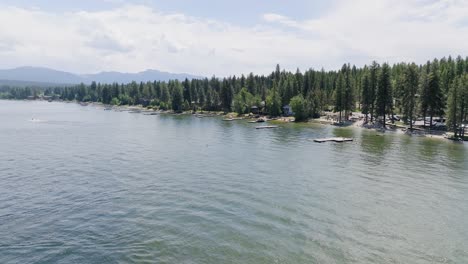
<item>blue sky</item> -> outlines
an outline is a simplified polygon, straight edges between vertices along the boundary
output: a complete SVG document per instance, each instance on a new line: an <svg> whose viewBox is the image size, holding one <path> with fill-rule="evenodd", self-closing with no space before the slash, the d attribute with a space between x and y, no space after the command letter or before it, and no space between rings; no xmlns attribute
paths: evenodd
<svg viewBox="0 0 468 264"><path fill-rule="evenodd" d="M9 68L27 65L47 67L79 73L88 73L112 70L130 72L138 72L149 68L175 72L184 72L209 76L215 74L220 76L253 72L266 73L274 69L276 63L289 70L313 68L336 69L347 62L361 66L374 60L392 62L409 61L424 62L435 57L468 55L468 19L468 1L460 0L352 0L313 1L305 0L240 0L236 1L194 0L145 0L135 1L117 0L79 1L39 0L35 1L17 0L0 0L0 68Z"/></svg>
<svg viewBox="0 0 468 264"><path fill-rule="evenodd" d="M118 7L123 4L137 4L150 6L161 11L172 13L177 12L183 13L192 16L209 18L221 20L232 23L244 25L250 25L259 22L260 16L264 13L279 13L299 19L305 19L320 15L327 11L332 6L333 0L328 1L324 0L311 1L307 0L267 0L253 1L249 0L227 1L205 0L136 0L132 1L110 0L82 0L78 1L66 0L38 0L34 1L22 0L2 0L1 2L8 5L19 6L26 8L35 7L55 12L76 11L86 10L89 11L99 11L106 10Z"/></svg>

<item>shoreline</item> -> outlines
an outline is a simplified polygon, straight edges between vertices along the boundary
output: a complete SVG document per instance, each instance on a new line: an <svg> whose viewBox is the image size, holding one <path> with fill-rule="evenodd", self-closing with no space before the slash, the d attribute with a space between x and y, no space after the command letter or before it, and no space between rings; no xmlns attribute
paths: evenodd
<svg viewBox="0 0 468 264"><path fill-rule="evenodd" d="M381 126L370 125L364 124L364 120L360 119L356 121L345 121L343 125L334 125L335 121L326 119L319 117L321 118L312 119L307 122L312 122L319 123L323 125L343 127L353 127L370 130L384 134L387 131L398 133L410 136L416 136L430 138L445 140L450 141L455 141L449 137L452 132L444 131L440 131L437 133L431 133L429 129L424 129L422 128L418 129L413 129L412 133L408 127L404 127L399 125L393 124L387 124L386 129Z"/></svg>
<svg viewBox="0 0 468 264"><path fill-rule="evenodd" d="M73 103L84 106L92 106L106 110L112 110L118 112L146 113L150 114L181 115L192 115L200 118L207 117L225 117L224 121L245 120L250 120L251 123L257 123L269 121L275 123L294 123L294 117L286 116L272 117L267 115L255 114L246 114L240 115L234 112L226 113L222 111L191 111L185 111L178 113L171 110L163 110L155 109L151 106L145 107L141 105L116 105L104 104L100 102L87 102L56 100L51 101L43 100L26 100L10 100L13 101L50 102L69 103ZM386 128L379 126L364 124L364 120L361 118L355 121L344 121L343 124L337 125L335 120L324 118L326 114L318 118L309 119L303 123L319 124L327 126L344 127L342 128L351 127L370 130L377 132L384 133L387 131L394 132L411 136L416 136L436 139L448 141L457 141L450 138L453 133L446 131L439 131L439 133L431 133L429 129L418 128L416 129L413 128L413 132L408 132L410 128L394 124L387 124ZM464 142L462 139L460 142Z"/></svg>

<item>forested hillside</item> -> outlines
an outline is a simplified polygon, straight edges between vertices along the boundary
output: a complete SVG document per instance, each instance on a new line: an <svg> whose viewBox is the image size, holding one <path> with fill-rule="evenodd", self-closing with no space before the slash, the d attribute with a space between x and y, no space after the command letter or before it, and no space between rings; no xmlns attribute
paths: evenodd
<svg viewBox="0 0 468 264"><path fill-rule="evenodd" d="M223 111L227 112L234 111L240 114L251 112L251 106L257 106L265 113L275 116L282 115L283 106L290 104L295 112L298 119L305 119L318 116L325 110L338 112L341 119L346 119L350 111L361 111L371 123L378 117L385 125L385 119L394 114L401 114L405 122L411 124L418 117L430 117L443 116L447 117L449 128L455 129L461 124L467 122L468 106L468 60L458 56L455 60L451 57L429 61L422 66L414 63L382 64L375 62L360 68L345 63L339 71L330 71L309 69L305 71L288 72L280 69L279 64L270 75L233 76L224 78L210 78L186 80L181 82L177 80L122 84L101 84L94 82L90 85L81 84L71 87L37 88L18 88L5 86L0 89L0 97L6 99L23 99L41 94L52 96L56 99L99 102L116 105L133 105L140 104L166 110L182 111L193 110Z"/></svg>

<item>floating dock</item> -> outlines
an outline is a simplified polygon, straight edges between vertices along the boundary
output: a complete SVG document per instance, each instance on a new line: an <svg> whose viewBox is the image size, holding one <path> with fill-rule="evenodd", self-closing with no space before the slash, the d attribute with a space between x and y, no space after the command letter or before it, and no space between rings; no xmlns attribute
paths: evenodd
<svg viewBox="0 0 468 264"><path fill-rule="evenodd" d="M270 125L271 126L260 126L254 127L257 129L267 129L278 128L278 126L274 126Z"/></svg>
<svg viewBox="0 0 468 264"><path fill-rule="evenodd" d="M331 142L338 142L338 143L354 141L353 140L352 138L336 137L332 137L334 138L330 138L314 139L313 141L318 143Z"/></svg>

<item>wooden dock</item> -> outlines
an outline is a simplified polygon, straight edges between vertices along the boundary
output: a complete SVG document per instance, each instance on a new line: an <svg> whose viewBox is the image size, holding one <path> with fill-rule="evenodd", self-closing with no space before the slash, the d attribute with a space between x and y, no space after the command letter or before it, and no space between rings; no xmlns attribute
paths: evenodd
<svg viewBox="0 0 468 264"><path fill-rule="evenodd" d="M331 142L338 142L338 143L354 141L353 140L352 138L337 137L333 137L331 138L314 139L313 141L318 143Z"/></svg>
<svg viewBox="0 0 468 264"><path fill-rule="evenodd" d="M257 129L267 129L278 128L278 126L268 125L270 126L260 126L254 127Z"/></svg>

